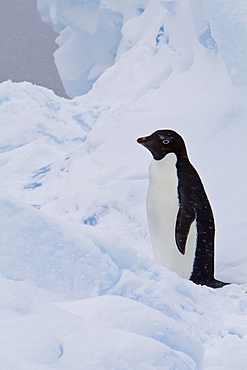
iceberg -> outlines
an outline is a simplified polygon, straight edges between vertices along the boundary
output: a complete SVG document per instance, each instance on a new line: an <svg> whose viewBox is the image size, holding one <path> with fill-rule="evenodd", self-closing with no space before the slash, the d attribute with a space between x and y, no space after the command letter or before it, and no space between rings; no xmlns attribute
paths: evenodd
<svg viewBox="0 0 247 370"><path fill-rule="evenodd" d="M171 50L176 50L181 56L183 52L182 45L189 51L190 47L191 36L195 33L196 38L203 47L210 50L218 50L226 65L232 83L238 86L247 86L247 69L246 65L247 51L247 13L245 5L241 0L221 0L217 2L210 0L192 0L189 5L187 1L181 2L173 0L167 1L129 0L124 3L114 0L98 0L90 1L82 0L76 1L38 0L37 7L42 20L47 23L51 24L53 28L59 35L56 41L59 47L54 53L55 63L68 96L73 97L85 94L91 89L94 82L126 52L131 49L131 47L156 31L156 42L161 43L160 30L163 30L163 42L169 44L163 54L165 59L170 58ZM183 7L183 2L187 12L191 13L193 19L185 24L181 23L174 29L168 31L172 17L177 22L180 16L180 11ZM178 45L174 44L174 38L179 30L179 38L182 42L177 50ZM189 36L186 32L190 24L191 29ZM171 36L169 41L169 31Z"/></svg>

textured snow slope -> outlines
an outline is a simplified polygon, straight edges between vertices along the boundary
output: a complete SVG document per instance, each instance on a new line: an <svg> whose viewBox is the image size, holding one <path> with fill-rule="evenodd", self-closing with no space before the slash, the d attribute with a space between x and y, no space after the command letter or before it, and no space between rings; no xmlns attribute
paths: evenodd
<svg viewBox="0 0 247 370"><path fill-rule="evenodd" d="M137 43L151 35L156 44L167 44L171 47L170 54L166 53L166 63L172 56L178 47L183 49L183 53L179 53L180 59L177 64L181 70L191 64L191 35L206 49L218 51L222 57L225 63L232 81L236 86L247 86L247 69L246 65L247 51L247 12L245 0L191 0L178 1L174 0L127 0L123 1L115 0L69 0L65 1L57 0L37 0L37 7L42 20L50 24L59 35L56 41L59 47L54 54L55 63L68 96L72 97L84 94L90 90L92 85L103 72L117 61L125 52L129 50ZM163 77L170 74L173 67L163 72ZM174 30L179 38L174 42ZM160 76L156 82L160 84ZM151 74L151 68L147 71Z"/></svg>

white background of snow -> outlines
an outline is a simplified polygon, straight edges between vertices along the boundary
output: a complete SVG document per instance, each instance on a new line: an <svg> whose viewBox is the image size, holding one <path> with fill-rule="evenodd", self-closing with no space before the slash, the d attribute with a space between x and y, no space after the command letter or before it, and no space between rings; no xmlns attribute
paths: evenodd
<svg viewBox="0 0 247 370"><path fill-rule="evenodd" d="M122 30L123 35L117 62L100 77L87 95L69 101L55 96L51 91L28 83L13 84L9 81L1 84L1 157L1 257L0 262L1 288L1 344L0 367L7 370L94 369L218 369L246 369L247 329L246 175L243 169L243 160L246 156L246 88L233 86L220 53L217 49L207 49L198 42L199 26L195 27L189 1L169 2L170 11L165 10L168 2L148 1L144 12L139 17L127 17ZM216 268L217 278L246 285L231 285L218 290L197 286L156 264L153 260L145 212L145 202L150 154L135 142L136 138L160 128L174 128L185 138L191 160L201 175L214 210L217 228L217 244ZM165 28L164 33L160 32L161 25Z"/></svg>
<svg viewBox="0 0 247 370"><path fill-rule="evenodd" d="M153 32L158 35L157 30L164 25L164 8L170 12L166 17L165 32L158 40L164 43L167 38L170 20L174 25L178 22L181 27L177 29L181 52L183 48L189 51L190 37L186 37L187 31L191 35L189 24L193 27L193 31L201 44L209 49L218 49L224 61L233 84L247 87L247 9L245 0L191 0L189 5L186 1L167 0L127 0L123 1L109 0L79 0L75 1L57 0L37 0L37 8L43 21L52 25L53 29L59 34L56 41L58 47L53 56L61 79L68 96L73 97L87 93L100 75L134 45L146 36ZM182 15L183 21L178 21L177 5L181 2L181 9L184 4L190 7L193 18L193 23L187 22L187 18ZM164 77L171 72L170 62L168 69L163 69L162 77ZM183 58L181 67L185 68L190 61ZM162 76L157 76L159 83ZM173 23L175 13L177 18ZM181 30L185 35L181 37ZM180 42L186 40L184 44Z"/></svg>

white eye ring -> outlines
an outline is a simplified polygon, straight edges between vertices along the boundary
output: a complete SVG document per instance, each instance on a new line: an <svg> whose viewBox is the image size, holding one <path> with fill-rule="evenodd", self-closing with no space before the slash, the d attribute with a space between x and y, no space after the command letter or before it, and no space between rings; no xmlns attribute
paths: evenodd
<svg viewBox="0 0 247 370"><path fill-rule="evenodd" d="M169 144L170 141L166 139L162 141L164 144Z"/></svg>

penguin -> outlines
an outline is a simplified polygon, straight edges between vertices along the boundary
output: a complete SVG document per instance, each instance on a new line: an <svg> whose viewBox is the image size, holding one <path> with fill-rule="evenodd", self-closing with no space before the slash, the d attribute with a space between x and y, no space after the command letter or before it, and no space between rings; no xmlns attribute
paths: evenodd
<svg viewBox="0 0 247 370"><path fill-rule="evenodd" d="M156 131L149 136L138 138L137 142L147 148L153 156L149 170L149 182L146 205L148 223L151 241L156 261L175 272L180 276L190 280L199 285L205 285L214 288L220 288L227 284L214 278L214 245L215 227L212 209L200 178L196 170L190 162L183 138L175 131L168 129Z"/></svg>

